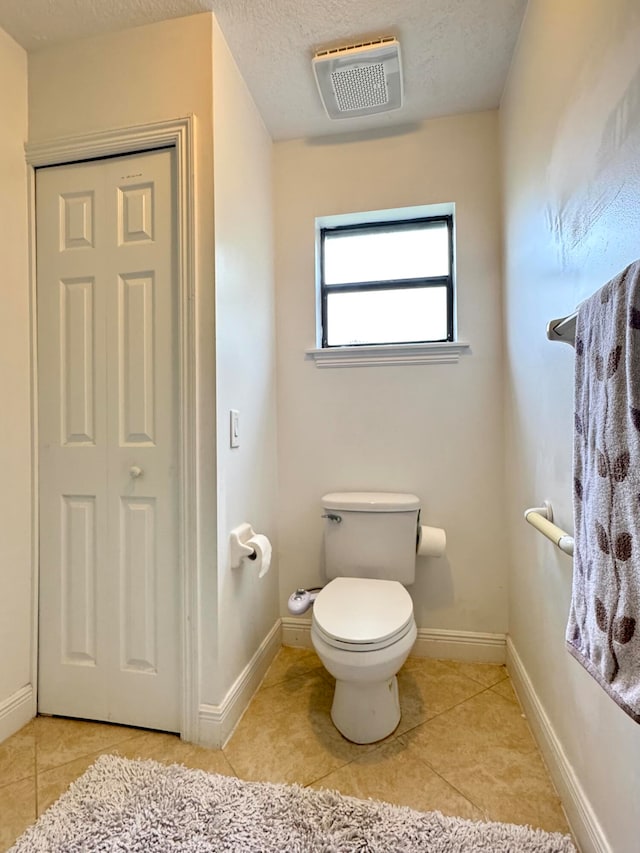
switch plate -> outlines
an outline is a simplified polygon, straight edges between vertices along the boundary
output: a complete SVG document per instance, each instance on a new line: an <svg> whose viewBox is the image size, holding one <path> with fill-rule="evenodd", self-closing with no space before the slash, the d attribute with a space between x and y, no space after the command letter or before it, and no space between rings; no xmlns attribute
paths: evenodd
<svg viewBox="0 0 640 853"><path fill-rule="evenodd" d="M231 409L230 412L230 447L235 448L240 446L239 429L239 411Z"/></svg>

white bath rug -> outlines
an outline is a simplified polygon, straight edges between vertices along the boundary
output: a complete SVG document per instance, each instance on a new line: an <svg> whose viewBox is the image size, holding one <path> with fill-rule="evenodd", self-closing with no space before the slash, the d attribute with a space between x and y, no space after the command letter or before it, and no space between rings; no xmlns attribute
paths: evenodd
<svg viewBox="0 0 640 853"><path fill-rule="evenodd" d="M499 823L480 823L444 816L437 812L424 813L379 802L358 800L329 791L320 791L287 785L244 782L238 779L145 760L133 761L113 756L102 756L16 843L9 853L172 853L380 853L576 853L569 837L526 827Z"/></svg>

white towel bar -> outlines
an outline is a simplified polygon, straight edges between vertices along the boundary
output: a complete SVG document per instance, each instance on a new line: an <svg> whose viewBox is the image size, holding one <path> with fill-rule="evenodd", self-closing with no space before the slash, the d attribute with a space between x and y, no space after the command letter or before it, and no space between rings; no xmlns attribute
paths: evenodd
<svg viewBox="0 0 640 853"><path fill-rule="evenodd" d="M553 511L550 502L545 501L543 507L535 507L525 510L524 514L525 520L546 537L556 544L558 548L568 555L573 556L574 552L574 538L565 531L553 523Z"/></svg>

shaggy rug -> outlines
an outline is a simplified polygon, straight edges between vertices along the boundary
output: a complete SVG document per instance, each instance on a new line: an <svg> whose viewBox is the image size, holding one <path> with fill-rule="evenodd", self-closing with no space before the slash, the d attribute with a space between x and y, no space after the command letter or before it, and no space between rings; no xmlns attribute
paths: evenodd
<svg viewBox="0 0 640 853"><path fill-rule="evenodd" d="M271 783L250 783L177 765L167 766L148 760L133 761L113 756L102 756L16 843L9 853L179 853L324 853L470 853L576 853L569 837L520 826L496 823L478 823L444 816L437 812L423 813L404 807L346 797L337 793Z"/></svg>

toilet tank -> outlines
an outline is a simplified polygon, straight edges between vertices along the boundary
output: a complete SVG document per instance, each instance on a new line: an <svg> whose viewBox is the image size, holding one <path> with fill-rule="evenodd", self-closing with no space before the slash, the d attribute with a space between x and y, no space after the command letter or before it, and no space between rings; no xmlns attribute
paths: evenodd
<svg viewBox="0 0 640 853"><path fill-rule="evenodd" d="M412 494L377 492L346 492L326 494L322 499L324 519L325 567L328 580L337 577L357 577L392 580L408 585L414 583L419 508L420 504L419 498Z"/></svg>

